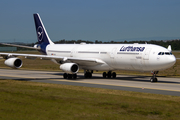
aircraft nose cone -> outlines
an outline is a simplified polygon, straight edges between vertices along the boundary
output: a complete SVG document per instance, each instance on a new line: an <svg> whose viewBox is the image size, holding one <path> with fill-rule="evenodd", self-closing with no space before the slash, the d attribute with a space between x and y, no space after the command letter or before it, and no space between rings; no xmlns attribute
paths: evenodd
<svg viewBox="0 0 180 120"><path fill-rule="evenodd" d="M168 63L171 64L172 67L176 62L176 59L174 55L173 54L170 58L169 56Z"/></svg>

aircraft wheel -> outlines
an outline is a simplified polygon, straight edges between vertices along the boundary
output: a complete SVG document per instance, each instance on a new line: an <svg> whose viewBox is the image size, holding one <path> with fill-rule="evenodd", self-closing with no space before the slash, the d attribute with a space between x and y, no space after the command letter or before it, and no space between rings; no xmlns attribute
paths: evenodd
<svg viewBox="0 0 180 120"><path fill-rule="evenodd" d="M68 79L72 79L72 74L68 74Z"/></svg>
<svg viewBox="0 0 180 120"><path fill-rule="evenodd" d="M116 78L116 73L114 71L112 74L112 78Z"/></svg>
<svg viewBox="0 0 180 120"><path fill-rule="evenodd" d="M84 75L85 78L88 78L88 74L87 71Z"/></svg>
<svg viewBox="0 0 180 120"><path fill-rule="evenodd" d="M156 78L151 78L150 81L153 82L157 82L159 80Z"/></svg>
<svg viewBox="0 0 180 120"><path fill-rule="evenodd" d="M111 72L109 71L107 75L108 78L111 78Z"/></svg>
<svg viewBox="0 0 180 120"><path fill-rule="evenodd" d="M88 77L91 78L92 78L92 73L90 71Z"/></svg>
<svg viewBox="0 0 180 120"><path fill-rule="evenodd" d="M73 74L72 76L74 80L75 79L77 78L77 74Z"/></svg>
<svg viewBox="0 0 180 120"><path fill-rule="evenodd" d="M86 72L84 75L85 78L92 78L92 73L90 72Z"/></svg>
<svg viewBox="0 0 180 120"><path fill-rule="evenodd" d="M153 77L152 79L151 77L150 82L154 82Z"/></svg>
<svg viewBox="0 0 180 120"><path fill-rule="evenodd" d="M106 72L103 72L103 78L106 78L107 75Z"/></svg>
<svg viewBox="0 0 180 120"><path fill-rule="evenodd" d="M64 79L67 79L68 76L67 73L64 73L63 76Z"/></svg>

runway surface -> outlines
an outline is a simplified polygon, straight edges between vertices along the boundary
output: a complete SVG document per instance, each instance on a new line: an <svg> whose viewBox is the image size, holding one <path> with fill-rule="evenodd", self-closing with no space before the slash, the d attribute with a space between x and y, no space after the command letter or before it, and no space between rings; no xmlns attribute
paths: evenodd
<svg viewBox="0 0 180 120"><path fill-rule="evenodd" d="M129 91L142 92L160 94L178 96L180 96L180 78L176 78L158 77L159 81L155 83L151 83L150 81L150 77L148 76L141 76L121 75L117 75L117 79L103 79L101 74L93 74L93 77L90 79L84 79L83 74L84 73L78 73L78 78L75 80L67 80L62 77L63 73L59 72L39 71L24 70L10 69L0 69L0 79L7 79L20 80L36 82L50 83L57 84L62 84L80 86L92 87L109 89L122 90Z"/></svg>

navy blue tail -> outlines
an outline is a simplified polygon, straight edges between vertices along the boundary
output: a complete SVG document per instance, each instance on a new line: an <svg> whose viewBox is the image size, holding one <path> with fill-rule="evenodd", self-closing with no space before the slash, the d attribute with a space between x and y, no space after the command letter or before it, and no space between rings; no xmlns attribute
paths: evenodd
<svg viewBox="0 0 180 120"><path fill-rule="evenodd" d="M39 44L45 43L48 44L52 44L53 43L50 39L47 33L42 21L39 15L40 14L34 14L33 17L34 15L34 19L36 30L37 36Z"/></svg>
<svg viewBox="0 0 180 120"><path fill-rule="evenodd" d="M42 51L45 55L46 53L46 46L49 44L54 44L50 39L48 35L41 19L39 15L40 14L33 14L34 18L35 25L37 36L38 42L41 48L41 53Z"/></svg>

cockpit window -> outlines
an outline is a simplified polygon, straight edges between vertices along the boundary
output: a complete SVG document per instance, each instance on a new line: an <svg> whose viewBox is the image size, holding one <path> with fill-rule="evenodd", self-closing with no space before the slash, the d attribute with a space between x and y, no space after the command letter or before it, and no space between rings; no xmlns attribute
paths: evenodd
<svg viewBox="0 0 180 120"><path fill-rule="evenodd" d="M159 52L158 55L161 55L161 52Z"/></svg>
<svg viewBox="0 0 180 120"><path fill-rule="evenodd" d="M170 53L169 52L165 52L165 55L170 55Z"/></svg>
<svg viewBox="0 0 180 120"><path fill-rule="evenodd" d="M172 53L170 52L159 52L158 55L172 55Z"/></svg>

